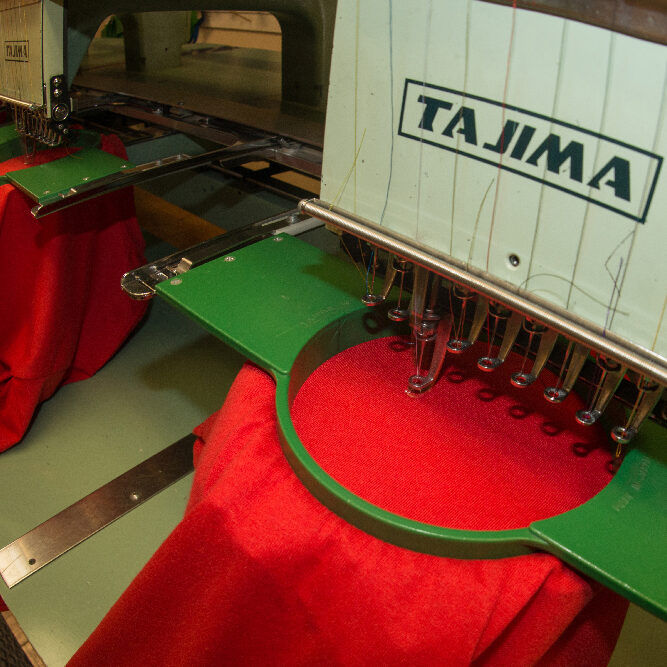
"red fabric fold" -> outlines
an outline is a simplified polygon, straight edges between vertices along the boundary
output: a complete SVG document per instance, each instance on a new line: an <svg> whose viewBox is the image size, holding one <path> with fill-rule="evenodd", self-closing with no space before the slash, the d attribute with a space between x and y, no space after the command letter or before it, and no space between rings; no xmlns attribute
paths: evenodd
<svg viewBox="0 0 667 667"><path fill-rule="evenodd" d="M569 569L554 557L543 553L491 561L447 559L413 552L377 540L337 517L315 500L297 479L282 454L276 431L275 386L266 373L248 363L238 376L221 410L197 429L195 480L184 518L70 662L70 667L110 664L126 666L299 665L553 665L606 665L623 622L628 602ZM309 417L307 403L292 413L296 424ZM340 365L350 375L359 371L354 364ZM329 410L342 414L332 397ZM327 442L338 447L335 433ZM337 370L329 379L341 380Z"/></svg>
<svg viewBox="0 0 667 667"><path fill-rule="evenodd" d="M90 377L109 360L145 313L146 304L133 301L121 292L119 281L123 273L145 263L142 237L135 217L132 190L110 194L38 220L29 213L33 202L10 184L0 186L0 264L5 268L0 300L0 452L22 439L38 404L47 399L63 384ZM22 156L0 164L2 174L64 157L71 150L62 148L39 151L28 165ZM127 157L122 143L116 136L102 137L102 149L123 158Z"/></svg>

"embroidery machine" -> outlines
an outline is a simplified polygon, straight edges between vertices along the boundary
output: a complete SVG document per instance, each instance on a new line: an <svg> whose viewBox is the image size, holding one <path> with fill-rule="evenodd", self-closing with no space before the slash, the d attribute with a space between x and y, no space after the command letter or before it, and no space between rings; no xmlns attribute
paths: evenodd
<svg viewBox="0 0 667 667"><path fill-rule="evenodd" d="M464 557L500 557L543 548L664 617L664 578L659 570L664 544L651 527L664 519L664 431L636 437L642 422L655 410L667 378L665 312L667 279L662 258L667 241L662 218L666 52L664 45L588 24L589 16L569 18L487 3L422 3L418 9L390 3L339 2L328 103L321 200L301 201L299 210L389 253L383 288L369 286L360 306L351 297L354 270L334 267L287 237L280 249L269 239L188 272L187 254L160 267L166 280L154 281L146 270L126 276L126 289L142 294L129 280L155 290L273 373L278 385L278 410L286 456L308 488L332 510L380 538L426 552ZM482 334L490 337L489 352L477 361L482 370L496 373L523 330L524 369L512 375L511 384L529 390L552 354L560 367L558 383L543 390L548 402L564 401L593 351L595 372L589 407L571 416L584 425L598 421L623 379L634 387L624 421L610 425L617 458L629 450L609 487L581 507L518 531L460 531L410 521L371 505L328 477L299 441L289 416L289 405L309 371L337 351L368 337L387 333L363 329L364 309L388 299L393 281L399 284L398 303L392 302L387 321L408 320L413 332L418 367L405 386L417 395L436 382L448 354L464 353ZM380 250L369 254L367 276L377 273ZM206 295L222 283L235 287L213 301ZM413 270L410 304L403 284L409 264ZM306 293L304 273L320 291ZM265 285L266 275L275 275L276 289Z"/></svg>
<svg viewBox="0 0 667 667"><path fill-rule="evenodd" d="M430 553L479 558L509 556L535 549L547 550L663 618L667 612L667 596L661 564L664 551L665 451L663 387L667 381L667 279L664 268L666 191L664 181L667 18L660 6L617 3L602 24L584 9L565 12L562 3L423 2L418 4L339 0L328 97L321 200L304 200L294 211L140 268L124 277L123 288L137 299L160 294L275 375L278 387L278 410L286 456L307 487L335 512L381 538ZM527 363L510 381L528 391L551 358L560 382L544 391L546 401L563 402L581 375L593 385L589 407L572 416L581 423L596 423L616 393L628 402L625 419L609 426L622 463L609 487L578 509L518 531L486 532L459 531L408 521L369 505L325 475L298 441L289 417L289 403L310 370L340 349L388 331L391 321L408 321L415 340L417 370L405 386L418 395L436 382L448 354L464 353L478 338L490 337L490 353L477 361L482 370L495 372L518 341ZM234 135L247 141L200 157L175 156L169 164L102 166L93 179L72 185L70 176L41 194L15 177L16 184L35 196L37 217L93 196L180 168L260 156L317 174L317 159L296 133L267 136L267 127ZM19 130L54 144L66 132L60 61L48 59L41 84L1 93L16 108ZM315 218L370 243L368 282L362 303L353 297L358 283L353 266L289 238ZM58 34L65 22L62 5L45 0L21 9L43 14ZM16 38L9 67L24 66L28 40ZM69 3L68 34L86 13ZM391 307L386 323L368 310L387 301ZM76 63L83 50L71 48L67 64ZM86 26L113 10L104 7ZM44 30L44 52L50 50L48 30ZM5 12L21 4L5 0Z"/></svg>

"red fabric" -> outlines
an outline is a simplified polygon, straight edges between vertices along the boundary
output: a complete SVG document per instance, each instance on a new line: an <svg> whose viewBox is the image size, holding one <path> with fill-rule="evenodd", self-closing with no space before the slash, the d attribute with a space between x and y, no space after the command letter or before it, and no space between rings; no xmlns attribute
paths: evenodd
<svg viewBox="0 0 667 667"><path fill-rule="evenodd" d="M51 396L60 385L90 377L111 357L144 314L146 304L132 301L121 292L119 281L123 273L144 263L142 238L134 213L132 192L128 190L108 195L38 220L31 216L32 201L11 185L0 186L0 265L4 267L0 298L0 452L18 442L26 431L38 404ZM0 163L0 174L64 157L70 150L61 148L41 151L26 165L23 156ZM102 137L102 149L126 159L124 146L117 137Z"/></svg>
<svg viewBox="0 0 667 667"><path fill-rule="evenodd" d="M239 374L221 410L199 427L195 455L196 472L186 515L72 660L69 667L109 664L122 666L303 665L540 665L595 666L607 663L624 618L627 602L569 569L553 556L540 554L490 561L466 561L429 556L386 544L351 526L318 503L296 478L283 456L276 433L275 390L270 376L248 363ZM346 419L337 401L349 385L345 376L359 377L359 360L353 350L349 363L338 363L346 354L319 369L329 378L328 412ZM300 398L293 415L301 430L311 419L320 397ZM326 438L330 447L339 448L339 431L320 428L317 436ZM384 401L371 388L364 392L368 411ZM465 381L458 385L461 392L475 385ZM387 440L393 437L390 429L383 429ZM404 432L416 434L414 423ZM360 357L373 361L373 352ZM450 410L460 409L450 400Z"/></svg>
<svg viewBox="0 0 667 667"><path fill-rule="evenodd" d="M397 339L383 339L353 348L333 358L309 377L297 397L292 412L297 433L315 460L335 479L361 497L388 510L416 520L455 528L496 530L518 528L576 507L600 491L610 481L608 437L602 426L587 427L576 423L573 412L586 406L575 394L559 407L546 402L542 389L558 380L548 371L543 372L533 387L520 389L510 385L510 373L520 370L523 358L511 354L501 369L489 374L477 369L475 361L489 351L482 342L464 354L448 355L445 373L433 389L416 398L406 395L407 378L416 372L410 348Z"/></svg>
<svg viewBox="0 0 667 667"><path fill-rule="evenodd" d="M8 611L8 608L4 602L4 601L0 596L0 612Z"/></svg>

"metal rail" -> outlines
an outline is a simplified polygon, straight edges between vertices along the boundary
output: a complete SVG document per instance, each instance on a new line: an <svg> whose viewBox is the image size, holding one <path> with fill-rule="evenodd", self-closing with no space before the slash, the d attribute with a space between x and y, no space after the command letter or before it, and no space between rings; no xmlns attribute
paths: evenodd
<svg viewBox="0 0 667 667"><path fill-rule="evenodd" d="M157 284L178 276L200 265L217 258L234 250L281 232L293 235L305 232L321 224L318 220L302 219L297 210L294 209L247 225L172 254L124 274L121 280L121 287L125 293L135 300L146 300L152 298Z"/></svg>
<svg viewBox="0 0 667 667"><path fill-rule="evenodd" d="M43 106L30 102L14 98L4 95L0 94L0 101L9 103L18 106L32 110L38 110L43 108Z"/></svg>
<svg viewBox="0 0 667 667"><path fill-rule="evenodd" d="M276 136L222 148L194 156L189 156L181 154L137 166L103 178L70 188L67 192L60 194L58 199L51 202L36 205L32 210L33 217L40 218L80 203L129 186L134 186L153 179L207 165L215 162L224 163L254 156L266 150L280 147L282 140Z"/></svg>

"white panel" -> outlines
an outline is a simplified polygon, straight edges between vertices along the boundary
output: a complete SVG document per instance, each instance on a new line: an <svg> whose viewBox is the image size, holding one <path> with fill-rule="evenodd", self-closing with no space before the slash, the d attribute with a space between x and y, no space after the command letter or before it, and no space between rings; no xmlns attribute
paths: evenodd
<svg viewBox="0 0 667 667"><path fill-rule="evenodd" d="M619 215L609 214L603 209L592 205L588 208L578 261L572 281L582 289L572 292L568 307L575 313L606 325L613 331L646 347L651 346L667 288L667 265L665 257L667 249L666 203L664 172L652 200L647 219L643 224ZM666 70L665 47L614 34L613 39L607 94L607 101L601 133L607 136L616 137L636 147L664 156L667 148L664 131L660 131L665 110L663 104ZM633 200L644 204L654 178L647 178L641 163L632 162L630 193ZM621 297L616 305L615 280L623 284ZM608 155L598 155L595 168L601 168L608 160ZM612 192L613 188L604 185L605 177L599 188Z"/></svg>
<svg viewBox="0 0 667 667"><path fill-rule="evenodd" d="M529 290L562 306L566 306L571 288L570 277L573 273L579 249L579 244L589 203L569 196L551 188L543 188L534 250L530 258L530 271L525 284ZM566 22L565 35L558 92L552 116L582 128L600 132L605 102L611 32L604 30L591 30L589 26L575 22Z"/></svg>
<svg viewBox="0 0 667 667"><path fill-rule="evenodd" d="M65 67L64 62L64 0L43 0L43 78L46 85L46 90L50 91L50 81L52 77L64 74ZM49 93L47 97L48 111L47 115L51 117L51 110L54 105Z"/></svg>
<svg viewBox="0 0 667 667"><path fill-rule="evenodd" d="M459 155L456 159L456 192L453 210L453 243L450 247L453 256L478 264L481 256L485 262L488 237L498 181L498 169L491 165L482 166L477 162L463 158ZM510 40L512 33L512 15L495 6L490 6L491 11L475 2L472 6L469 24L468 73L467 93L474 95L502 101L504 93ZM481 120L476 118L477 140L478 144L496 139L484 135ZM464 150L473 148L465 140L461 142L461 134L457 132L457 148ZM442 82L435 80L440 85L448 86L448 75L440 74ZM501 58L496 57L498 52L504 53ZM495 161L496 155L490 154L490 158ZM470 109L477 106L469 103Z"/></svg>
<svg viewBox="0 0 667 667"><path fill-rule="evenodd" d="M321 186L321 196L327 201L338 204L344 189L348 171L354 166L355 146L355 91L349 80L355 73L356 27L356 15L354 3L338 3L329 88L328 109L325 136L325 146Z"/></svg>
<svg viewBox="0 0 667 667"><path fill-rule="evenodd" d="M666 47L545 14L487 3L452 0L401 2L339 0L325 143L323 198L482 269L495 275L647 347L653 347L665 299L665 268L667 192L661 166L667 146L663 100L667 64ZM509 123L503 154L493 148L505 123ZM666 331L662 332L654 349L667 356ZM511 268L508 255L519 255L519 267ZM355 167L355 136L359 154Z"/></svg>
<svg viewBox="0 0 667 667"><path fill-rule="evenodd" d="M19 3L15 0L0 0L0 38L2 42L2 57L0 61L0 93L9 97L42 106L43 102L42 81L42 7L39 1Z"/></svg>
<svg viewBox="0 0 667 667"><path fill-rule="evenodd" d="M503 85L507 77L507 93L505 98L495 83L490 96L480 85L480 95L502 101L509 107L516 107L549 117L553 115L565 21L534 12L516 12L513 43L493 40L493 52L485 54L484 59L496 61L496 77ZM538 211L543 186L507 171L495 169L498 191L488 228L493 224L492 236L486 235L473 260L474 265L514 282L523 282L527 274ZM544 155L535 166L535 177L546 178L546 159ZM525 125L542 127L547 135L551 127L547 121L538 122L524 116ZM508 143L508 152L497 158L508 165L512 162L512 143ZM516 269L511 268L508 258L513 253L522 260ZM503 128L502 116L496 123L480 123L481 127ZM476 165L466 160L471 180ZM487 30L479 33L479 41L489 41ZM526 157L533 152L534 146L532 141L527 147ZM513 16L501 7L494 7L506 16ZM507 70L507 54L511 47L511 59ZM481 13L486 9L479 2L476 9ZM512 118L514 114L505 112L505 120ZM492 144L500 133L496 131L494 138L487 141ZM519 234L516 225L519 219L522 223ZM479 68L485 68L482 60Z"/></svg>

